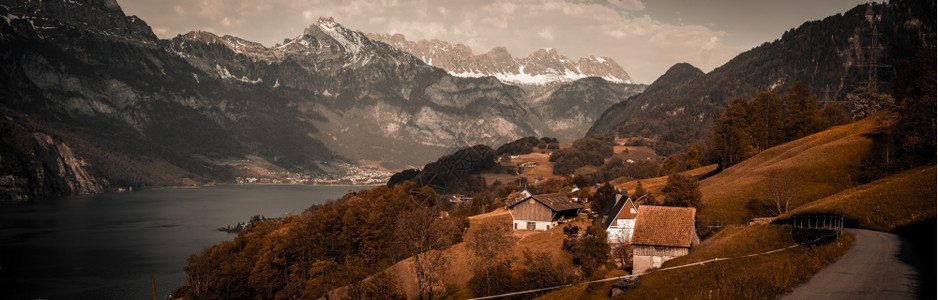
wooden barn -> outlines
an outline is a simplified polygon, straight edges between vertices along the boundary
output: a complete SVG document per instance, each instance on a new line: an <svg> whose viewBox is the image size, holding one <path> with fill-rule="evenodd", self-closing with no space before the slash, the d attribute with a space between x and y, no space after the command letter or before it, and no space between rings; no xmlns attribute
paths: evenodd
<svg viewBox="0 0 938 300"><path fill-rule="evenodd" d="M513 228L516 230L547 230L555 227L564 220L575 218L583 206L573 201L561 193L556 193L552 194L547 194L533 195L511 204L506 207L509 211L513 220Z"/></svg>
<svg viewBox="0 0 938 300"><path fill-rule="evenodd" d="M643 205L638 208L634 232L631 242L634 248L633 255L633 274L640 274L652 269L660 267L662 263L673 258L688 254L692 246L699 244L699 238L696 232L696 208L691 208Z"/></svg>
<svg viewBox="0 0 938 300"><path fill-rule="evenodd" d="M600 214L600 218L597 219L605 229L608 235L608 242L611 244L629 243L634 231L635 222L637 215L637 207L631 198L626 195L618 194L614 202L608 203Z"/></svg>

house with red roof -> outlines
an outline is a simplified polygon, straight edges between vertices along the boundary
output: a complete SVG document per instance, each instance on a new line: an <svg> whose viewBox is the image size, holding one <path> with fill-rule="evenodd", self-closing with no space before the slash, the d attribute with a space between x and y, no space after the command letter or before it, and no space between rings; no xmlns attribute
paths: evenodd
<svg viewBox="0 0 938 300"><path fill-rule="evenodd" d="M696 209L691 207L676 207L641 205L638 209L635 224L634 233L631 240L633 247L633 274L640 274L656 268L660 268L663 262L681 256L687 255L692 247L697 245L700 241L696 231Z"/></svg>

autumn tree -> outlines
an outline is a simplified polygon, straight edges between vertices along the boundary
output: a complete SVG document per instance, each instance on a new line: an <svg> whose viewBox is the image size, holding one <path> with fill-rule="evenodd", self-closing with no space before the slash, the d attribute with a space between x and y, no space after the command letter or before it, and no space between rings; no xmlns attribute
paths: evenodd
<svg viewBox="0 0 938 300"><path fill-rule="evenodd" d="M785 129L788 140L795 140L820 131L824 128L818 107L817 97L812 93L808 84L802 81L797 81L787 89L784 97L785 113L786 117L785 122Z"/></svg>
<svg viewBox="0 0 938 300"><path fill-rule="evenodd" d="M677 159L676 155L672 154L666 158L662 163L660 171L662 173L659 175L668 175L679 171L678 159Z"/></svg>
<svg viewBox="0 0 938 300"><path fill-rule="evenodd" d="M750 103L751 121L750 132L756 151L759 152L782 143L784 138L784 123L782 105L782 101L777 93L766 91L758 94Z"/></svg>
<svg viewBox="0 0 938 300"><path fill-rule="evenodd" d="M694 179L686 175L676 173L669 176L666 184L662 191L664 193L665 199L663 205L667 206L686 207L693 207L701 210L701 203L702 195L699 189L699 183Z"/></svg>
<svg viewBox="0 0 938 300"><path fill-rule="evenodd" d="M736 164L747 158L751 155L750 147L751 143L751 139L749 127L750 121L749 107L746 101L740 99L736 99L714 120L713 131L710 140L711 148L719 159L721 167L725 168Z"/></svg>
<svg viewBox="0 0 938 300"><path fill-rule="evenodd" d="M560 266L550 251L546 250L536 251L531 251L526 248L523 252L524 263L525 267L520 270L520 277L522 281L523 288L530 289L535 289L558 286L567 284L573 281L574 277L570 271Z"/></svg>
<svg viewBox="0 0 938 300"><path fill-rule="evenodd" d="M691 146L687 151L686 156L684 162L685 168L688 170L696 169L701 167L701 162L700 162L702 158L700 152L696 146Z"/></svg>
<svg viewBox="0 0 938 300"><path fill-rule="evenodd" d="M409 212L405 212L397 222L396 231L397 238L406 251L414 256L414 269L417 280L417 285L420 299L432 299L434 295L434 288L442 285L442 279L447 268L448 262L442 250L454 242L454 231L459 230L449 218L442 217L440 210L429 207L420 207Z"/></svg>
<svg viewBox="0 0 938 300"><path fill-rule="evenodd" d="M477 296L486 296L506 292L510 286L508 286L510 280L506 280L510 266L510 255L509 251L515 243L511 228L505 224L495 223L483 223L473 226L466 236L466 245L469 255L469 262L472 267L474 275L470 282L471 288Z"/></svg>
<svg viewBox="0 0 938 300"><path fill-rule="evenodd" d="M597 224L588 226L585 234L581 236L569 236L564 241L563 246L565 250L572 254L574 261L581 269L584 279L589 279L599 274L599 270L609 261L611 248L607 240L608 236L604 228Z"/></svg>

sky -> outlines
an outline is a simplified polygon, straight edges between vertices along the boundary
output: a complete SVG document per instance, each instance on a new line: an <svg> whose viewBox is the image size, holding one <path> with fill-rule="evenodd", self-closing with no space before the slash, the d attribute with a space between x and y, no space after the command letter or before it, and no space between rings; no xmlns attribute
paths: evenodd
<svg viewBox="0 0 938 300"><path fill-rule="evenodd" d="M483 0L362 0L352 1L330 0L118 0L126 15L137 15L147 22L159 38L171 38L197 29L221 35L232 35L269 46L297 36L321 17L332 17L346 28L367 33L401 33L411 41L436 39L470 46L475 54L484 53L497 46L505 46L514 57L524 57L540 48L552 48L573 60L591 55L610 57L626 70L636 83L651 83L676 63L688 62L706 72L722 65L740 53L779 38L786 31L806 22L841 13L868 1L852 0L788 0L784 1L726 0Z"/></svg>

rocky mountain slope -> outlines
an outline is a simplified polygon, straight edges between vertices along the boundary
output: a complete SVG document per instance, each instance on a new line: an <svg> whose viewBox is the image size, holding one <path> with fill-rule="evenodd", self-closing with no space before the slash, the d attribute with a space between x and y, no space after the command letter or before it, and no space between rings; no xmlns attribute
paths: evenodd
<svg viewBox="0 0 938 300"><path fill-rule="evenodd" d="M493 76L506 83L521 85L543 85L556 83L569 82L589 77L599 77L614 83L626 84L633 83L628 73L611 58L599 56L592 56L574 61L558 53L555 48L540 49L523 58L515 58L503 47L496 47L485 53L474 55L472 49L465 45L436 40L409 41L402 34L367 34L368 38L385 43L412 54L426 63L443 69L457 77L478 77Z"/></svg>
<svg viewBox="0 0 938 300"><path fill-rule="evenodd" d="M75 1L45 1L1 0L0 9L0 59L4 64L0 77L0 106L6 119L32 120L41 125L16 127L17 136L47 136L74 149L75 173L90 174L63 186L96 187L59 190L56 194L91 192L108 189L160 185L183 185L269 176L297 181L370 173L360 166L393 169L422 165L452 149L478 144L496 145L525 136L560 136L577 139L599 114L599 107L606 107L640 91L644 87L586 78L564 84L522 88L504 83L494 77L459 77L430 65L408 53L344 27L330 18L321 19L297 36L273 47L234 37L195 31L167 40L157 39L143 19L125 15L115 0ZM16 161L27 169L4 168L0 176L7 191L36 190L43 174L58 174L55 165L30 154L25 139L5 140L4 162ZM573 97L568 90L596 90L585 97Z"/></svg>
<svg viewBox="0 0 938 300"><path fill-rule="evenodd" d="M3 61L0 84L5 116L31 118L49 125L40 129L24 128L22 133L69 136L97 150L75 149L80 153L99 151L129 160L135 167L160 165L161 170L195 182L226 181L238 176L256 176L275 171L310 177L342 174L361 161L385 163L388 168L422 164L455 145L513 139L527 135L538 135L537 128L545 128L521 102L524 91L491 78L456 78L386 44L375 42L328 19L322 19L286 44L270 48L230 36L221 37L205 32L194 32L168 40L158 40L142 19L125 16L115 1L4 1L0 2L0 57ZM114 188L119 180L132 187L167 183L152 176L116 176L106 160L82 166L106 187ZM18 151L8 151L4 154L50 172L52 167ZM253 171L249 164L274 165L278 170ZM0 177L19 176L6 167Z"/></svg>
<svg viewBox="0 0 938 300"><path fill-rule="evenodd" d="M895 68L902 59L911 58L917 51L935 52L935 3L926 1L893 1L888 4L861 5L845 13L806 23L785 33L781 38L743 53L707 74L685 64L678 64L656 81L642 94L628 101L613 106L590 128L588 135L616 131L625 136L657 137L662 142L688 145L703 136L715 117L728 103L737 98L750 99L762 91L783 92L789 85L799 80L809 83L820 101L827 103L839 103L849 107L849 103L842 102L848 93L869 81L871 65L877 65L875 76L880 91L889 93L895 74Z"/></svg>

